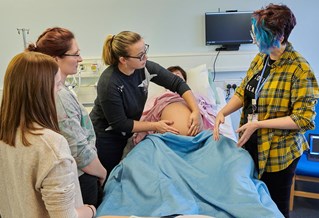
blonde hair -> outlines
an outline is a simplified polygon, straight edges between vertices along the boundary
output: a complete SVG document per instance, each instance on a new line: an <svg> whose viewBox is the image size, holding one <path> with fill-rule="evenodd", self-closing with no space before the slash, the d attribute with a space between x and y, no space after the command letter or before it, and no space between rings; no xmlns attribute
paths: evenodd
<svg viewBox="0 0 319 218"><path fill-rule="evenodd" d="M26 136L28 134L38 135L32 132L40 128L34 126L35 122L42 127L50 129L57 132L59 131L54 94L55 80L55 76L58 71L58 66L55 60L51 56L36 52L24 52L15 56L8 65L4 79L3 96L0 111L0 139L11 146L15 146L15 140L18 126L21 128L22 138L22 142L25 146L29 146L30 144Z"/></svg>
<svg viewBox="0 0 319 218"><path fill-rule="evenodd" d="M129 31L123 31L116 35L108 35L105 40L103 47L102 55L102 59L106 65L117 65L119 62L119 58L121 57L125 57L129 56L128 51L129 46L136 43L142 39L142 37L137 33Z"/></svg>

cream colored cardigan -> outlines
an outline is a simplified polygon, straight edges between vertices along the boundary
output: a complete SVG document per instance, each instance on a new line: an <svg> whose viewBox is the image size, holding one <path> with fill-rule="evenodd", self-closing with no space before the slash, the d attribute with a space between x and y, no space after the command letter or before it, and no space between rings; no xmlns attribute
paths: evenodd
<svg viewBox="0 0 319 218"><path fill-rule="evenodd" d="M83 205L82 198L78 181L76 162L71 155L67 141L59 134L47 129L36 131L43 135L28 135L28 139L31 145L27 147L22 145L21 140L21 132L18 131L16 139L17 144L15 147L7 145L2 141L0 141L0 217L5 218L21 217L30 218L44 218L48 217L67 218L78 217L75 208Z"/></svg>

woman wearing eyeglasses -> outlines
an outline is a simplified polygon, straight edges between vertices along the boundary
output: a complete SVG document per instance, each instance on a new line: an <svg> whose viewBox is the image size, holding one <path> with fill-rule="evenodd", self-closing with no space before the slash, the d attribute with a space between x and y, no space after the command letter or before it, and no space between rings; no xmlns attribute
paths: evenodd
<svg viewBox="0 0 319 218"><path fill-rule="evenodd" d="M102 165L98 158L95 146L95 134L91 120L85 108L78 101L76 97L69 89L66 84L66 79L69 75L73 75L77 73L78 63L82 62L82 59L78 45L73 33L66 29L58 27L46 29L38 38L37 42L28 46L27 50L40 52L52 56L58 64L61 71L61 85L60 89L57 93L56 100L57 111L58 115L59 127L62 134L67 140L72 154L77 163L79 179L84 204L90 204L98 206L98 200L99 192L106 178L107 171Z"/></svg>
<svg viewBox="0 0 319 218"><path fill-rule="evenodd" d="M159 65L146 59L149 46L145 43L143 38L137 33L129 31L123 31L116 35L109 35L106 39L103 48L103 60L108 67L102 74L99 80L97 88L97 97L90 116L92 120L97 138L96 144L99 157L103 165L109 172L120 162L125 145L134 132L156 131L160 133L171 132L178 135L178 130L172 127L172 121L168 120L164 120L156 122L145 122L139 121L141 117L148 93L148 86L150 81L155 83L181 95L187 103L191 111L191 114L188 120L189 129L188 134L192 136L197 134L201 128L202 123L200 113L195 98L187 84L180 78Z"/></svg>

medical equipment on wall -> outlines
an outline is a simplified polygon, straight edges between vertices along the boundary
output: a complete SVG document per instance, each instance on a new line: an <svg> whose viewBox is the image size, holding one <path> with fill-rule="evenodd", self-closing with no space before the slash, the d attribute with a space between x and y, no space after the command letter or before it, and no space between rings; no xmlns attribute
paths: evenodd
<svg viewBox="0 0 319 218"><path fill-rule="evenodd" d="M29 29L23 28L17 28L18 34L20 34L21 33L23 38L24 48L24 49L27 48L26 34L29 34Z"/></svg>
<svg viewBox="0 0 319 218"><path fill-rule="evenodd" d="M83 62L79 63L77 71L77 73L67 78L67 86L68 88L76 93L78 93L80 88L91 87L96 87L97 82L101 72L103 70L101 62L99 59L84 59Z"/></svg>

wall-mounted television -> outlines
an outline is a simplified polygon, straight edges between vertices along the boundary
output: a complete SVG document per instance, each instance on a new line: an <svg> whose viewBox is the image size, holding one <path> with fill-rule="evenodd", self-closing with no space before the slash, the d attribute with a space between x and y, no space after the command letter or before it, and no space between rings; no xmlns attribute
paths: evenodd
<svg viewBox="0 0 319 218"><path fill-rule="evenodd" d="M215 50L238 50L241 43L242 44L246 44L254 42L250 35L251 25L251 20L252 12L243 12L233 11L229 12L209 12L205 13L205 25L206 45L223 45Z"/></svg>

